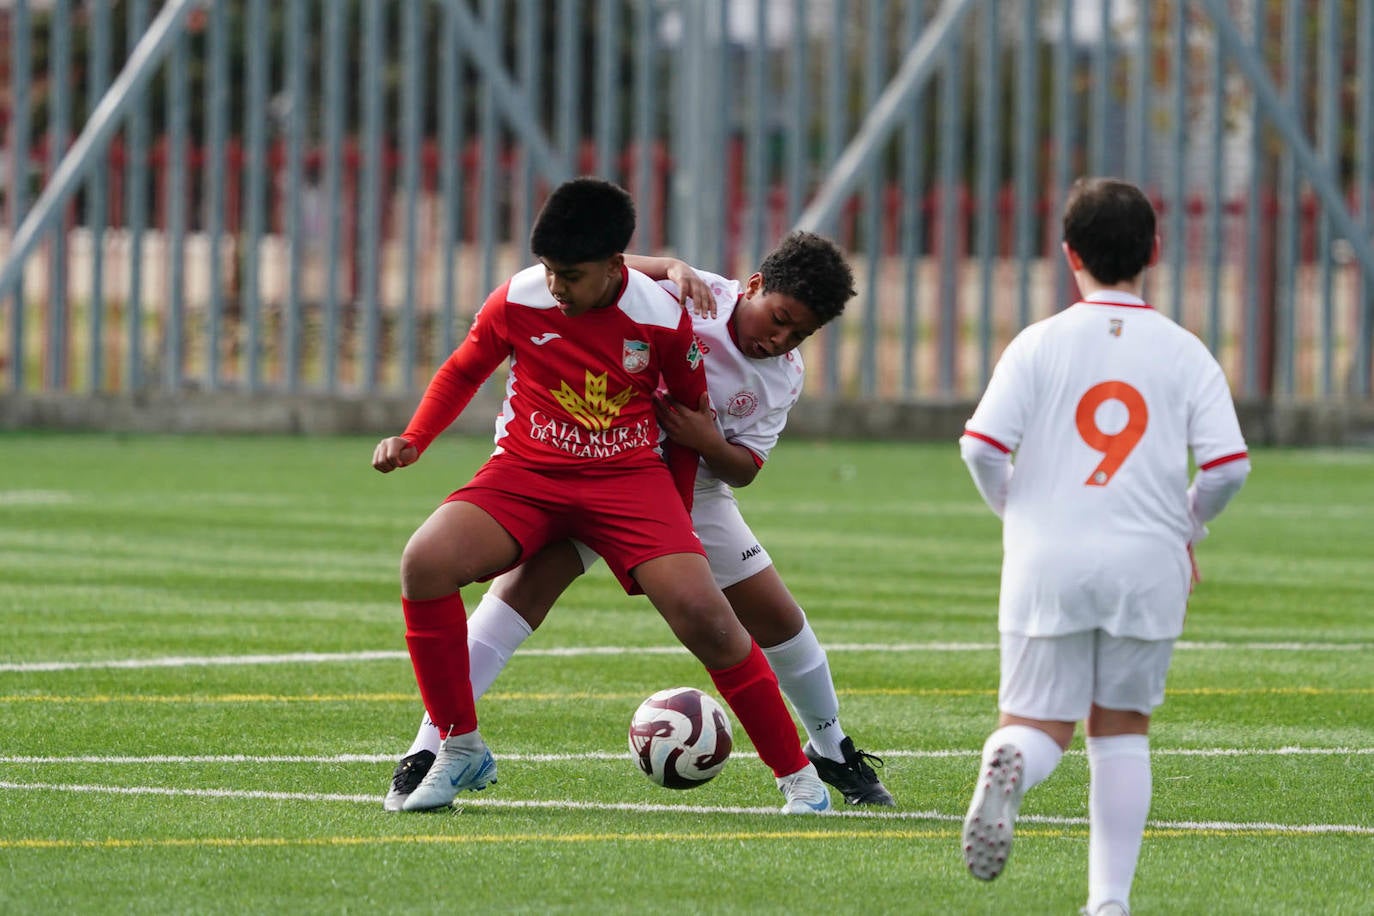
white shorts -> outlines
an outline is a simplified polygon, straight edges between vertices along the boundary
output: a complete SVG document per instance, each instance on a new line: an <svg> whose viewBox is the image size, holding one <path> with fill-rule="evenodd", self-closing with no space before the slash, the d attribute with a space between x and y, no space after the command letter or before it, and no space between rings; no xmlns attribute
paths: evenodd
<svg viewBox="0 0 1374 916"><path fill-rule="evenodd" d="M732 489L722 482L714 481L695 490L691 517L695 531L701 541L717 586L723 589L736 584L772 566L771 558L744 520ZM584 571L596 562L598 555L581 542L574 540L574 544L582 560Z"/></svg>
<svg viewBox="0 0 1374 916"><path fill-rule="evenodd" d="M1147 640L1111 636L1101 629L1048 637L1030 637L1009 633L1001 633L999 708L1005 714L1038 720L1078 722L1087 717L1093 704L1107 709L1133 711L1148 715L1163 702L1166 679L1175 640Z"/></svg>

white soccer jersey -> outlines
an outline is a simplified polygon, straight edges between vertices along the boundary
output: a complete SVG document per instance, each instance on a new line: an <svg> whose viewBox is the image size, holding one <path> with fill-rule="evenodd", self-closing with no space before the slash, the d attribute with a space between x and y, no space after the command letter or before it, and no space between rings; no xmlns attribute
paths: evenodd
<svg viewBox="0 0 1374 916"><path fill-rule="evenodd" d="M804 364L799 352L795 349L779 356L758 360L747 357L739 348L732 335L730 320L742 291L741 283L698 269L697 274L711 289L716 301L717 315L713 318L693 315L693 327L706 370L708 386L717 424L726 440L746 448L753 454L757 466L762 467L784 429L789 411L800 397L804 379ZM697 488L715 485L718 480L703 461L698 470ZM661 281L661 285L677 296L678 288L669 281Z"/></svg>
<svg viewBox="0 0 1374 916"><path fill-rule="evenodd" d="M1147 639L1175 638L1181 633L1192 568L1186 550L1195 528L1188 504L1189 452L1202 470L1246 457L1246 449L1227 382L1217 361L1198 338L1132 295L1105 290L1022 331L1005 350L964 434L1016 455L1005 503L999 630L1030 636L1052 636L1100 628L1113 635Z"/></svg>

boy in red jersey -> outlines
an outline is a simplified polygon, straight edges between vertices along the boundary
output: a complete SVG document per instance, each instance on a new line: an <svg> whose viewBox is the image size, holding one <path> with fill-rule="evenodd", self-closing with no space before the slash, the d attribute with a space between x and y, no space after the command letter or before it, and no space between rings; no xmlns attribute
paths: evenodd
<svg viewBox="0 0 1374 916"><path fill-rule="evenodd" d="M573 536L601 554L627 591L645 593L683 644L701 661L780 785L790 814L828 810L829 795L804 753L770 667L715 583L687 511L696 455L684 452L677 499L673 476L659 454L653 394L661 382L680 403L698 405L707 387L688 313L657 283L625 266L623 253L634 230L634 206L623 188L595 178L578 178L558 186L546 202L531 233L531 250L541 263L515 275L487 298L464 341L434 376L404 434L382 440L374 450L373 467L384 473L412 464L465 407L482 382L507 358L511 365L493 454L468 484L452 494L413 534L402 555L401 578L407 644L425 708L445 738L427 776L403 804L403 811L447 807L459 791L479 789L496 780L496 763L479 733L469 677L466 616L459 589L510 569L552 542Z"/></svg>

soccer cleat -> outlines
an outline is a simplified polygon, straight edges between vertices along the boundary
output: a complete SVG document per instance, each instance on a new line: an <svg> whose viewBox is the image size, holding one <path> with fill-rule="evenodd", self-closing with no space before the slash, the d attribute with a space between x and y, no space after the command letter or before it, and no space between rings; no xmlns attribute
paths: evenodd
<svg viewBox="0 0 1374 916"><path fill-rule="evenodd" d="M831 810L831 800L825 783L821 781L814 766L809 764L805 768L787 776L777 778L777 786L787 800L781 812L789 814L817 814L826 813Z"/></svg>
<svg viewBox="0 0 1374 916"><path fill-rule="evenodd" d="M406 811L432 810L449 806L460 791L479 790L496 781L496 762L479 733L475 731L462 735L452 735L443 742L428 772L414 790L403 800L401 810Z"/></svg>
<svg viewBox="0 0 1374 916"><path fill-rule="evenodd" d="M964 859L971 873L981 880L992 880L1001 873L1010 855L1014 825L1023 793L1023 756L1019 749L1009 743L996 748L981 775L964 822L962 837Z"/></svg>
<svg viewBox="0 0 1374 916"><path fill-rule="evenodd" d="M1122 903L1118 901L1112 900L1101 904L1094 910L1090 910L1085 906L1080 911L1081 916L1130 916L1129 909Z"/></svg>
<svg viewBox="0 0 1374 916"><path fill-rule="evenodd" d="M422 750L401 759L395 768L390 788L384 800L384 810L389 811L400 811L405 800L418 786L430 769L436 757L435 753L427 750Z"/></svg>
<svg viewBox="0 0 1374 916"><path fill-rule="evenodd" d="M818 774L822 780L839 790L848 804L891 806L895 804L893 797L882 784L869 761L876 763L880 767L884 765L880 757L856 749L851 738L847 737L841 743L841 751L844 757L844 762L837 762L817 752L809 742L804 749L805 756L815 765Z"/></svg>

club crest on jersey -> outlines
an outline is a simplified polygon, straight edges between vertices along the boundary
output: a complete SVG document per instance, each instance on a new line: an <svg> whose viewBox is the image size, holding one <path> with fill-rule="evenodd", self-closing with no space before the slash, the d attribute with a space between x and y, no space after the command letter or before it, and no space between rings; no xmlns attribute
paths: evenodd
<svg viewBox="0 0 1374 916"><path fill-rule="evenodd" d="M702 352L694 336L693 341L687 352L687 362L692 370L696 370L700 365L702 358Z"/></svg>
<svg viewBox="0 0 1374 916"><path fill-rule="evenodd" d="M1114 337L1119 337L1122 335L1123 323L1123 319L1109 319L1109 334Z"/></svg>
<svg viewBox="0 0 1374 916"><path fill-rule="evenodd" d="M631 340L623 340L622 363L625 370L632 373L643 372L649 365L650 350L648 342Z"/></svg>
<svg viewBox="0 0 1374 916"><path fill-rule="evenodd" d="M578 394L563 380L558 390L550 389L550 393L558 402L576 421L589 430L608 430L635 393L633 388L627 388L611 398L606 397L608 373L595 375L588 369L585 373L584 394Z"/></svg>
<svg viewBox="0 0 1374 916"><path fill-rule="evenodd" d="M750 391L744 390L737 393L730 398L727 404L727 413L733 417L742 418L751 415L757 408L759 401L758 395Z"/></svg>

